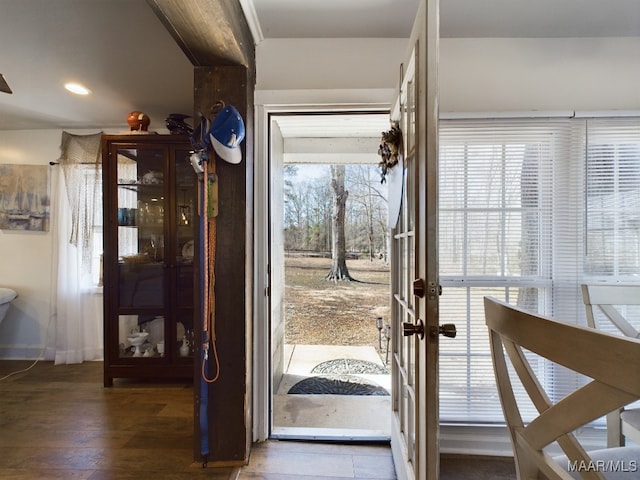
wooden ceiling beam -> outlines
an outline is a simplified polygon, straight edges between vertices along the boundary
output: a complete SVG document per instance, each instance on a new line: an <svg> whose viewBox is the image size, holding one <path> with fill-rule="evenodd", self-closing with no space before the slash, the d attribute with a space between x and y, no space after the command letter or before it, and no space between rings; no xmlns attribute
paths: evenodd
<svg viewBox="0 0 640 480"><path fill-rule="evenodd" d="M245 66L251 69L255 63L255 51L253 38L242 9L238 0L146 0L194 66L235 65Z"/></svg>

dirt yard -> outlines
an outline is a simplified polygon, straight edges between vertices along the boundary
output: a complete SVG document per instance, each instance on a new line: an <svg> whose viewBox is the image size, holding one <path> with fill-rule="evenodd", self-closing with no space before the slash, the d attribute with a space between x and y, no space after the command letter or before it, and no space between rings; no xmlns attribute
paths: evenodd
<svg viewBox="0 0 640 480"><path fill-rule="evenodd" d="M384 324L389 321L389 267L382 261L376 260L372 262L367 259L346 260L350 275L358 281L343 281L335 282L325 279L330 268L331 258L287 257L285 261L285 271L286 287L285 291L286 311L286 343L293 344L326 345L370 345L378 349L378 333L375 320L377 316L381 316ZM383 349L386 344L383 337Z"/></svg>

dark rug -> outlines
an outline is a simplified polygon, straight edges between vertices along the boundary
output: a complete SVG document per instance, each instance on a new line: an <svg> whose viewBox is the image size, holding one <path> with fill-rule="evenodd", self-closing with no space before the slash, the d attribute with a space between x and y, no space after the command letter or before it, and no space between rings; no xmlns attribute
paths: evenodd
<svg viewBox="0 0 640 480"><path fill-rule="evenodd" d="M289 389L288 394L323 394L346 395L388 396L389 394L386 389L374 383L360 377L349 375L326 375L306 378L295 384Z"/></svg>

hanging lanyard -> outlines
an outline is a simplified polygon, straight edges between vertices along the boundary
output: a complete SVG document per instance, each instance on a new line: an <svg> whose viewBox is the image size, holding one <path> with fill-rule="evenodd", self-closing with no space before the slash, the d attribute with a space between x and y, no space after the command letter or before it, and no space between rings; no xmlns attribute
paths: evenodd
<svg viewBox="0 0 640 480"><path fill-rule="evenodd" d="M209 162L205 160L203 164L204 171L203 178L202 210L203 222L203 239L204 261L202 267L204 271L204 285L203 292L204 304L203 309L202 342L203 356L201 372L202 379L208 383L213 383L219 378L220 366L216 344L215 325L215 271L216 249L216 219L213 209L213 201L210 197L211 185L217 180L214 162L209 168ZM210 346L214 358L216 371L215 376L211 378L207 375L207 365L209 358L209 352Z"/></svg>

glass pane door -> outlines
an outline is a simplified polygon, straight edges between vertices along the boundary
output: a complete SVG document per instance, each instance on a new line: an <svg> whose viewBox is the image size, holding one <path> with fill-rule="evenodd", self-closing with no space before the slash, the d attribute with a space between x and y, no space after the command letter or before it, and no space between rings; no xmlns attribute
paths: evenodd
<svg viewBox="0 0 640 480"><path fill-rule="evenodd" d="M165 158L163 149L150 148L138 149L117 149L117 206L118 252L119 333L120 357L158 357L158 344L162 345L164 341L164 319L167 285L167 265L165 261L165 210L167 202L164 185L164 172Z"/></svg>
<svg viewBox="0 0 640 480"><path fill-rule="evenodd" d="M175 337L177 341L177 354L183 357L192 355L194 351L193 340L194 327L193 323L194 283L194 245L196 230L196 177L194 171L189 162L189 150L180 149L175 151L175 179L172 196L173 216L176 226L172 230L172 243L176 246L171 264L176 270L176 284L174 289L176 297L176 325Z"/></svg>
<svg viewBox="0 0 640 480"><path fill-rule="evenodd" d="M401 162L395 168L402 169L403 182L401 207L396 227L392 232L392 248L394 263L392 283L393 335L392 379L394 383L393 396L393 410L398 444L402 445L406 469L405 478L412 479L416 468L416 411L418 407L416 392L416 342L414 337L403 335L403 324L416 324L416 312L415 297L412 289L413 281L416 277L415 258L415 181L416 177L415 138L415 99L413 69L409 68L400 100L400 125L404 134L404 149Z"/></svg>

